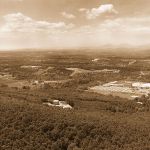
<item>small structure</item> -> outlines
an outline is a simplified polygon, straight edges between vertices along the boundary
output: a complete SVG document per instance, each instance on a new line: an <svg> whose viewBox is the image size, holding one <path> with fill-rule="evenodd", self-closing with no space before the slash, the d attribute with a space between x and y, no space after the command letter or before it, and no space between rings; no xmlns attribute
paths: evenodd
<svg viewBox="0 0 150 150"><path fill-rule="evenodd" d="M143 105L143 103L141 102L137 102L137 104Z"/></svg>
<svg viewBox="0 0 150 150"><path fill-rule="evenodd" d="M91 61L93 62L98 62L99 60L99 58L96 58Z"/></svg>
<svg viewBox="0 0 150 150"><path fill-rule="evenodd" d="M133 95L132 97L131 95L131 98L136 99L140 97L140 96Z"/></svg>
<svg viewBox="0 0 150 150"><path fill-rule="evenodd" d="M32 85L38 85L40 83L38 82L40 81L36 80L32 82Z"/></svg>
<svg viewBox="0 0 150 150"><path fill-rule="evenodd" d="M53 104L55 105L59 105L59 100L53 100Z"/></svg>
<svg viewBox="0 0 150 150"><path fill-rule="evenodd" d="M72 105L71 107L69 104L68 105L66 101L53 100L52 102L44 103L42 104L54 107L57 107L65 109L72 109Z"/></svg>

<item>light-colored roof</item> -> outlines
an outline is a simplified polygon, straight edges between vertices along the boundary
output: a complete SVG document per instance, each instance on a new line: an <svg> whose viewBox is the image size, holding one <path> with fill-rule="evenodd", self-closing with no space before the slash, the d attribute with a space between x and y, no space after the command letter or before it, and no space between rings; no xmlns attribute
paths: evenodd
<svg viewBox="0 0 150 150"><path fill-rule="evenodd" d="M148 88L150 88L150 83L137 82L135 83L133 83L132 86L135 87Z"/></svg>

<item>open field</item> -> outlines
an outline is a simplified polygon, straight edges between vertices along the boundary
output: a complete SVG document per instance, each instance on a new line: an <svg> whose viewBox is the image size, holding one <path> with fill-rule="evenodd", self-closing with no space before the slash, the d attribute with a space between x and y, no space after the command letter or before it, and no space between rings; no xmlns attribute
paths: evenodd
<svg viewBox="0 0 150 150"><path fill-rule="evenodd" d="M0 127L0 149L4 150L11 149L12 145L14 150L21 148L28 150L38 149L41 150L92 150L150 150L150 91L149 85L150 81L150 54L133 56L119 54L99 53L87 51L87 53L62 51L37 51L28 52L24 51L15 51L13 52L0 52L0 118L1 122ZM98 89L98 92L90 91L90 88ZM63 105L72 106L67 109L67 107L58 107ZM141 85L141 87L136 87L136 85Z"/></svg>

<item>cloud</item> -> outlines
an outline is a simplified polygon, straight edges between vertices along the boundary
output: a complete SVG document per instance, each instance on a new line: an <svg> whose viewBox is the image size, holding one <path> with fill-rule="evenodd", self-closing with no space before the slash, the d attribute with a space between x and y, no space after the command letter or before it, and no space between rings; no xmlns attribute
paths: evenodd
<svg viewBox="0 0 150 150"><path fill-rule="evenodd" d="M21 13L15 13L13 14L9 14L3 17L5 22L4 26L2 26L1 31L4 32L42 32L53 33L66 30L72 28L73 28L74 25L73 24L69 24L67 25L63 22L58 22L56 23L44 21L37 21L29 17L24 15Z"/></svg>
<svg viewBox="0 0 150 150"><path fill-rule="evenodd" d="M62 16L68 19L72 19L76 18L76 16L72 14L64 12L60 13L62 14Z"/></svg>
<svg viewBox="0 0 150 150"><path fill-rule="evenodd" d="M133 34L137 33L141 34L145 33L150 34L150 27L149 29L150 21L150 17L128 17L124 18L118 18L111 20L106 20L99 26L102 28L104 28L113 32L114 31L125 33L125 32L128 33L135 33Z"/></svg>
<svg viewBox="0 0 150 150"><path fill-rule="evenodd" d="M81 28L75 31L75 32L79 37L83 37L83 39L85 38L88 42L86 43L90 46L98 46L110 44L113 45L120 45L122 44L135 46L142 45L146 45L150 43L149 41L150 35L150 27L149 29L150 21L150 17L125 17L127 18L121 17L123 18L118 18L114 19L106 20L96 25L86 26L79 27Z"/></svg>
<svg viewBox="0 0 150 150"><path fill-rule="evenodd" d="M150 42L149 43L150 33L150 27L149 29L150 21L150 17L141 17L137 18L133 17L127 17L125 18L121 17L123 18L111 19L102 21L97 24L94 24L82 26L72 29L70 32L62 34L59 38L58 43L62 43L59 45L63 45L63 47L73 47L100 48L107 45L111 46L122 47L126 46L127 47L135 47L139 46L148 45Z"/></svg>
<svg viewBox="0 0 150 150"><path fill-rule="evenodd" d="M96 24L89 24L81 26L77 26L73 27L73 24L67 24L63 22L59 22L55 23L44 21L38 21L24 15L20 13L16 13L14 14L9 14L4 17L5 24L0 29L0 37L1 43L5 43L3 45L7 45L11 46L11 43L17 47L19 45L20 47L24 46L25 47L33 47L33 46L37 47L66 48L76 48L85 47L89 48L100 47L104 45L110 45L114 46L127 45L137 46L142 45L146 45L150 44L149 40L150 38L150 16L140 17L127 17L113 18L105 20L102 20Z"/></svg>
<svg viewBox="0 0 150 150"><path fill-rule="evenodd" d="M80 8L79 11L81 12L85 12L86 14L86 18L90 20L92 19L96 19L98 17L103 14L118 14L118 11L115 9L113 4L103 4L105 5L101 5L97 8L88 9L84 8Z"/></svg>

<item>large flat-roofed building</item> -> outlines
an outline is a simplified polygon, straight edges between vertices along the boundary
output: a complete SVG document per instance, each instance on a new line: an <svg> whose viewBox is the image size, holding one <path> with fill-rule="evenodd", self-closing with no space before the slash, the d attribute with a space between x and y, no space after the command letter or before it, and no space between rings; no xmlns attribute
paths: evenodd
<svg viewBox="0 0 150 150"><path fill-rule="evenodd" d="M97 86L93 87L92 88L91 86L90 91L96 92L102 94L107 95L111 94L112 95L121 97L125 98L132 99L136 97L141 97L143 95L147 96L150 92L150 83L137 82L129 81L115 81L107 83Z"/></svg>
<svg viewBox="0 0 150 150"><path fill-rule="evenodd" d="M132 87L137 88L146 89L150 89L150 83L136 82L132 84Z"/></svg>

